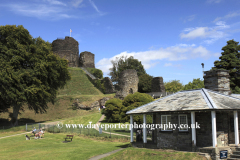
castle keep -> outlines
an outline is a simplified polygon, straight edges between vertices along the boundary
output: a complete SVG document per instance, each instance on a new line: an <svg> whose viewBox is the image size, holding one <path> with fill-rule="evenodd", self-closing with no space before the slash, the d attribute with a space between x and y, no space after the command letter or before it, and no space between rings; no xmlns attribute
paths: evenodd
<svg viewBox="0 0 240 160"><path fill-rule="evenodd" d="M91 68L95 68L94 58L94 54L90 52L85 51L80 53L80 57L79 59L80 65L79 65L80 67Z"/></svg>
<svg viewBox="0 0 240 160"><path fill-rule="evenodd" d="M52 51L57 54L62 58L63 58L67 59L69 63L69 67L78 67L79 65L79 44L74 38L66 36L65 39L57 39L52 42Z"/></svg>

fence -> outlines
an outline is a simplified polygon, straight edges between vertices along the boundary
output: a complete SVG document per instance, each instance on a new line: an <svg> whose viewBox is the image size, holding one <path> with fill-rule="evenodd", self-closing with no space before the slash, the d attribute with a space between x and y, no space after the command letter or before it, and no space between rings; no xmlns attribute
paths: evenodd
<svg viewBox="0 0 240 160"><path fill-rule="evenodd" d="M130 133L129 129L117 130L116 130L113 128L109 128L106 130L102 128L102 132L101 133L97 130L94 128L84 128L86 127L81 128L77 127L77 128L70 127L72 128L66 128L68 127L64 126L61 128L59 128L55 125L45 125L40 127L44 128L42 129L44 130L51 133L75 133L90 136L99 137L112 138L116 138L118 139L123 138L130 141ZM125 133L121 135L117 135L122 133L117 133L117 131L122 132L124 132Z"/></svg>
<svg viewBox="0 0 240 160"><path fill-rule="evenodd" d="M123 128L119 129L111 128L107 128L107 130L106 131L103 127L101 133L97 130L94 128L84 128L86 127L81 128L77 127L77 128L70 127L72 128L67 128L64 124L62 128L58 128L56 124L52 124L36 123L26 123L26 125L22 126L11 127L9 126L4 126L0 127L0 132L6 132L11 131L24 130L28 132L32 131L34 128L35 127L36 129L40 129L40 128L50 133L64 133L68 134L73 133L90 136L96 137L100 137L116 139L125 139L128 141L130 141L130 132L129 128ZM150 138L152 137L151 131L147 131L148 135L147 137ZM136 129L134 132L134 137L136 137Z"/></svg>

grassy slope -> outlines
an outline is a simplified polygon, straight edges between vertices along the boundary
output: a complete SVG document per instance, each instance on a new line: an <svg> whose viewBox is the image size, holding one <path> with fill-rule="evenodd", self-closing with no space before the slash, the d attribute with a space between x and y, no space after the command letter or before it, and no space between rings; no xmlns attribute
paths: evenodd
<svg viewBox="0 0 240 160"><path fill-rule="evenodd" d="M154 150L148 149L132 148L128 148L126 149L121 151L102 159L103 160L130 160L128 159L135 160L143 159L146 160L160 160L158 159L167 160L171 160L175 159L180 160L206 160L206 158L197 154L197 153L184 152L180 152L169 150Z"/></svg>
<svg viewBox="0 0 240 160"><path fill-rule="evenodd" d="M60 159L67 160L65 159L72 160L79 159L84 160L97 155L101 154L106 153L119 148L128 143L116 142L112 143L112 142L103 141L99 140L95 140L75 135L72 142L68 143L62 143L66 134L60 134L62 133L56 134L46 133L43 139L36 140L32 139L29 141L25 141L25 135L16 136L2 139L0 139L0 160L7 160L22 159L26 160L33 159L44 159L48 160L57 159L62 160Z"/></svg>
<svg viewBox="0 0 240 160"><path fill-rule="evenodd" d="M71 73L71 81L69 81L65 87L59 91L59 96L65 96L72 95L70 96L88 95L102 95L103 93L98 90L98 89L94 87L94 85L90 82L85 74L85 72L79 68L69 68L69 72Z"/></svg>

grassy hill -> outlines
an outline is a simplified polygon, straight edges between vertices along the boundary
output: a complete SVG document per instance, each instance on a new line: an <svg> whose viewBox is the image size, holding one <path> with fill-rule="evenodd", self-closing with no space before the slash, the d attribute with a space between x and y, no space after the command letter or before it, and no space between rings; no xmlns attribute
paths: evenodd
<svg viewBox="0 0 240 160"><path fill-rule="evenodd" d="M59 96L67 96L72 95L70 96L87 95L102 95L103 93L101 92L96 88L94 86L88 79L87 76L84 71L79 68L70 68L69 66L69 71L71 75L71 79L64 88L64 89L59 90Z"/></svg>
<svg viewBox="0 0 240 160"><path fill-rule="evenodd" d="M54 105L50 103L48 105L47 113L41 114L37 114L32 110L27 109L27 106L24 106L24 112L21 112L18 117L19 121L19 124L22 125L26 123L34 123L39 122L54 121L71 118L91 114L97 114L95 113L99 111L97 109L92 111L78 110L73 110L72 107L73 102L75 102L77 98L79 102L85 105L88 105L95 101L105 97L113 98L115 94L104 94L94 87L94 85L88 80L87 76L84 71L83 71L79 68L69 68L69 71L71 75L71 79L63 89L60 89L55 103ZM2 113L4 114L0 114L0 126L9 125L9 113ZM12 108L8 111L12 112Z"/></svg>

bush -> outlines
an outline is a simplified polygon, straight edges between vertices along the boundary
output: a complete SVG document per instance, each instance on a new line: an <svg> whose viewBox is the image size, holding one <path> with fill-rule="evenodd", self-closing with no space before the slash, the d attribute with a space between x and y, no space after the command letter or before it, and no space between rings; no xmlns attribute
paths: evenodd
<svg viewBox="0 0 240 160"><path fill-rule="evenodd" d="M130 110L131 110L143 105L151 102L155 100L149 95L144 93L135 92L137 93L131 94L130 94L126 97L124 99L122 103L123 104L123 108L121 114L121 122L129 122L130 120L130 116L125 113ZM142 116L136 115L138 116L133 116L133 118L134 122L139 123L143 123L143 116ZM151 116L148 115L147 118L147 123L151 123L152 121Z"/></svg>
<svg viewBox="0 0 240 160"><path fill-rule="evenodd" d="M122 104L122 100L116 98L112 99L111 99L106 102L105 105L106 108L102 110L105 110L101 112L104 113L108 122L119 122L121 121L121 117L120 114L122 111L123 106Z"/></svg>
<svg viewBox="0 0 240 160"><path fill-rule="evenodd" d="M99 89L102 93L106 93L105 92L104 82L98 79L94 79L96 80L93 80L93 83L95 87Z"/></svg>
<svg viewBox="0 0 240 160"><path fill-rule="evenodd" d="M103 78L103 73L100 69L92 68L87 68L88 71L96 77L96 78L101 79Z"/></svg>

